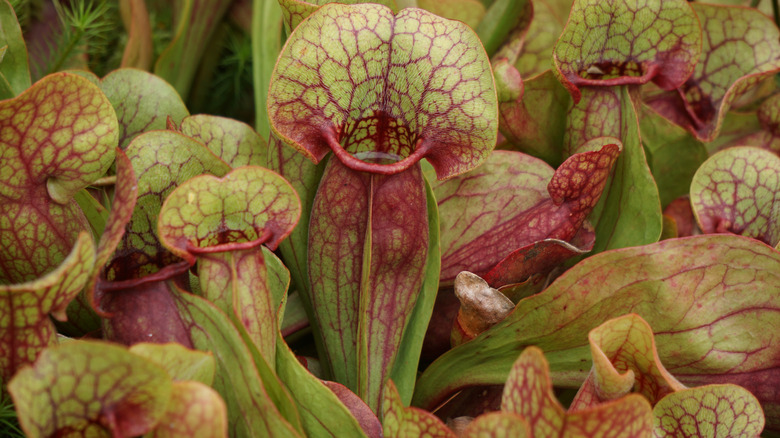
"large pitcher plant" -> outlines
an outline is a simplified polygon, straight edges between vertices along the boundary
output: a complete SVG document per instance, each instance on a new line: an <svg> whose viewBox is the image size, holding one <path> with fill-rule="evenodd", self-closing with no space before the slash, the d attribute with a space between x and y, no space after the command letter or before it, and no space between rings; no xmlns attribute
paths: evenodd
<svg viewBox="0 0 780 438"><path fill-rule="evenodd" d="M410 361L412 357L397 358L402 337L427 275L438 278L438 263L427 262L432 241L438 235L429 222L430 198L419 160L427 158L441 180L472 170L485 159L495 145L497 105L489 61L475 33L465 25L414 8L395 13L379 4L347 6L328 4L296 28L283 49L271 80L268 109L274 135L317 163L332 151L313 201L308 239L309 295L318 324L323 328L324 354L334 377L361 396L375 411L379 405L382 388L398 360Z"/></svg>

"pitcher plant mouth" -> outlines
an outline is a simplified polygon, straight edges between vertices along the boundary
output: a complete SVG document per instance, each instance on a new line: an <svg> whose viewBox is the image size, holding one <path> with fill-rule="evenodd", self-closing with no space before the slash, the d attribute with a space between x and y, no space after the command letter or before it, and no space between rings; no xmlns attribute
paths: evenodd
<svg viewBox="0 0 780 438"><path fill-rule="evenodd" d="M417 140L414 150L411 154L404 158L396 154L375 151L361 152L353 154L347 151L339 142L336 136L332 130L324 129L323 135L334 154L342 164L353 170L383 175L390 175L397 174L406 170L419 161L430 151L430 142L425 141L425 137ZM367 160L385 161L386 160L398 160L393 162L385 164L378 162L372 162Z"/></svg>
<svg viewBox="0 0 780 438"><path fill-rule="evenodd" d="M186 249L191 255L211 254L252 249L271 241L274 233L269 229L263 228L259 237L250 241L242 242L232 242L203 247L196 246L190 240L185 243ZM272 250L276 248L268 248Z"/></svg>

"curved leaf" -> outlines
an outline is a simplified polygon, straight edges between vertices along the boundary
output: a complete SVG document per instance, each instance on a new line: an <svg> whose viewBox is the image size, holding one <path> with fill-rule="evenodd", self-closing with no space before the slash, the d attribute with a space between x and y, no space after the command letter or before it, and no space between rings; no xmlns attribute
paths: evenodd
<svg viewBox="0 0 780 438"><path fill-rule="evenodd" d="M638 119L633 97L626 86L615 89L602 87L583 88L582 101L570 108L563 150L570 154L588 147L588 142L603 136L617 137L622 143L623 151L614 166L613 173L604 190L607 195L601 198L589 217L596 229L596 240L594 252L623 247L647 244L658 240L662 230L662 214L658 190L647 162L641 142Z"/></svg>
<svg viewBox="0 0 780 438"><path fill-rule="evenodd" d="M268 107L273 133L317 163L331 148L340 159L352 169L389 174L404 170L424 156L435 166L439 178L446 178L469 170L483 161L495 145L497 127L495 90L488 60L475 34L465 24L447 20L420 9L405 9L396 16L386 7L371 4L351 5L327 4L294 30L278 60L271 82ZM375 158L388 158L391 163L376 162ZM334 41L339 43L323 46L319 41Z"/></svg>
<svg viewBox="0 0 780 438"><path fill-rule="evenodd" d="M94 341L75 341L45 350L32 367L28 367L20 371L9 384L9 391L13 397L22 427L29 436L53 436L66 435L131 437L147 433L160 421L169 402L172 390L172 380L162 368L116 345Z"/></svg>
<svg viewBox="0 0 780 438"><path fill-rule="evenodd" d="M80 231L89 229L85 218L73 196L106 172L114 158L113 153L117 139L117 124L111 105L98 88L82 77L72 74L60 73L45 77L16 98L0 101L0 219L1 241L3 249L0 253L0 283L18 283L34 279L51 270L61 263L73 246Z"/></svg>
<svg viewBox="0 0 780 438"><path fill-rule="evenodd" d="M5 47L0 60L0 99L8 99L18 95L31 86L30 71L28 61L27 49L17 17L11 4L4 0L0 5L0 47Z"/></svg>
<svg viewBox="0 0 780 438"><path fill-rule="evenodd" d="M537 345L547 352L557 384L579 386L590 366L586 333L602 322L629 312L637 313L653 327L658 344L658 355L668 370L683 382L708 383L738 383L757 395L768 412L775 412L780 402L779 395L766 389L777 384L780 343L766 328L780 324L780 276L780 252L754 240L732 235L708 235L668 240L646 246L609 251L587 258L567 271L543 292L521 300L507 318L472 341L450 350L434 362L417 381L414 404L431 409L453 391L466 385L498 384L504 381L515 358L515 351L529 345ZM768 415L769 424L780 424L777 416Z"/></svg>
<svg viewBox="0 0 780 438"><path fill-rule="evenodd" d="M526 253L512 255L517 250L545 239L570 240L578 233L599 198L612 166L619 154L619 147L608 139L598 139L597 150L575 154L550 175L551 169L540 160L512 152L496 151L485 166L462 176L434 185L442 218L442 264L441 281L448 285L460 271L468 270L480 274L488 273L500 262L505 264L492 275L493 287L523 281L527 278L511 278L508 273L523 273L517 265L524 262ZM547 193L542 192L546 181Z"/></svg>
<svg viewBox="0 0 780 438"><path fill-rule="evenodd" d="M248 124L232 119L210 115L202 114L186 117L181 121L180 132L187 136L199 141L206 145L210 150L233 168L248 165L265 166L267 159L267 144Z"/></svg>
<svg viewBox="0 0 780 438"><path fill-rule="evenodd" d="M738 147L724 150L714 155L700 166L693 179L690 191L693 211L703 232L708 233L718 233L729 232L759 239L770 245L775 246L780 242L780 219L777 212L780 207L780 199L777 194L780 187L780 158L772 152L763 149L748 147Z"/></svg>
<svg viewBox="0 0 780 438"><path fill-rule="evenodd" d="M214 389L200 382L186 381L173 382L170 401L158 427L147 436L157 438L222 438L228 436L228 427L227 412L225 403Z"/></svg>
<svg viewBox="0 0 780 438"><path fill-rule="evenodd" d="M65 312L69 302L75 298L87 282L95 259L94 247L91 238L85 231L79 235L70 253L57 269L35 280L26 283L10 285L0 285L0 383L5 384L21 366L32 362L45 347L56 344L57 336L55 328L50 319L49 314L60 320L65 319Z"/></svg>
<svg viewBox="0 0 780 438"><path fill-rule="evenodd" d="M310 2L302 0L282 0L278 2L281 7L285 26L288 33L295 29L302 21L324 5L335 1L333 0L317 0ZM395 11L397 7L394 0L380 0L373 3L381 4ZM344 0L338 2L344 4L355 4L366 3L361 0ZM419 5L421 7L437 14L442 15L426 7Z"/></svg>
<svg viewBox="0 0 780 438"><path fill-rule="evenodd" d="M419 437L424 436L432 438L455 438L455 434L431 413L414 407L404 407L392 380L388 380L383 391L382 409L383 427L384 436L389 438Z"/></svg>
<svg viewBox="0 0 780 438"><path fill-rule="evenodd" d="M165 369L174 381L195 381L210 386L214 379L215 367L215 359L212 353L189 349L178 343L161 344L157 343L139 343L130 347L129 351L134 354L143 357Z"/></svg>
<svg viewBox="0 0 780 438"><path fill-rule="evenodd" d="M588 335L593 363L593 367L587 379L572 402L570 410L581 410L622 396L630 392L640 392L653 406L667 394L686 389L664 367L658 356L652 329L642 318L635 314L629 314L608 321L590 331Z"/></svg>
<svg viewBox="0 0 780 438"><path fill-rule="evenodd" d="M301 206L294 189L279 175L260 167L245 166L234 170L221 179L207 174L186 181L170 194L161 208L158 223L158 231L162 244L176 255L194 264L197 258L201 289L204 296L230 315L235 315L237 324L243 325L268 362L274 363L277 326L277 316L284 292L276 296L270 291L262 247L257 246L264 244L273 249L292 231L300 216Z"/></svg>
<svg viewBox="0 0 780 438"><path fill-rule="evenodd" d="M748 437L759 436L764 427L764 419L761 407L757 399L748 391L736 385L708 385L669 394L658 402L653 409L655 437L728 437L743 436Z"/></svg>
<svg viewBox="0 0 780 438"><path fill-rule="evenodd" d="M690 131L702 141L711 141L718 136L725 115L734 101L761 80L780 71L780 32L771 19L755 9L695 3L691 5L698 16L703 34L702 52L692 76L674 92L651 97L648 101L658 112Z"/></svg>
<svg viewBox="0 0 780 438"><path fill-rule="evenodd" d="M115 109L119 124L119 146L124 150L134 138L140 134L148 131L165 129L168 116L176 123L180 123L189 113L180 96L172 86L161 78L150 73L135 69L119 69L110 73L100 80L100 87Z"/></svg>
<svg viewBox="0 0 780 438"><path fill-rule="evenodd" d="M567 413L554 396L549 371L548 363L540 349L536 347L530 347L525 349L513 365L505 384L501 407L503 412L510 412L518 414L527 420L533 436L596 437L611 432L620 437L646 437L652 426L652 416L650 404L641 396L634 394L585 410Z"/></svg>
<svg viewBox="0 0 780 438"><path fill-rule="evenodd" d="M557 76L572 95L575 103L580 101L580 86L610 86L654 82L664 89L670 90L681 86L691 74L702 50L701 45L702 36L695 14L686 1L682 0L575 0L566 25L553 50L553 58Z"/></svg>
<svg viewBox="0 0 780 438"><path fill-rule="evenodd" d="M205 173L210 173L220 176L230 171L230 167L200 143L179 133L168 131L153 131L136 136L126 150L138 179L138 198L134 212L112 262L106 270L106 278L111 281L138 278L158 271L162 267L170 264L176 260L161 246L156 233L156 225L161 205L166 197L181 183L195 176Z"/></svg>
<svg viewBox="0 0 780 438"><path fill-rule="evenodd" d="M524 417L519 415L507 412L491 412L480 415L467 426L460 436L464 438L520 438L533 437L530 427Z"/></svg>

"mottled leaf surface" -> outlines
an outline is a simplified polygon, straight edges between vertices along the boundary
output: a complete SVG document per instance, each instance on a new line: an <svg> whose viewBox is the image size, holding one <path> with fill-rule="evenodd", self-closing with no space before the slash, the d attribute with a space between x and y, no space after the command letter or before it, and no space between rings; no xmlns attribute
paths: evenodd
<svg viewBox="0 0 780 438"><path fill-rule="evenodd" d="M156 225L161 205L167 196L181 183L195 176L206 173L222 176L230 171L230 166L216 156L201 143L179 133L168 131L153 131L137 136L126 150L138 179L138 198L135 210L113 260L106 273L107 280L123 280L140 277L158 271L161 267L173 263L176 259L161 246L156 233Z"/></svg>
<svg viewBox="0 0 780 438"><path fill-rule="evenodd" d="M481 415L474 419L465 429L460 436L464 438L520 438L533 437L530 427L527 422L522 416L508 412L489 412Z"/></svg>
<svg viewBox="0 0 780 438"><path fill-rule="evenodd" d="M417 6L421 8L448 19L462 21L468 25L475 30L485 15L486 9L484 4L477 0L457 0L453 1L433 0L417 0Z"/></svg>
<svg viewBox="0 0 780 438"><path fill-rule="evenodd" d="M22 427L29 436L59 436L66 435L89 436L114 436L125 437L142 435L150 431L162 417L171 398L172 382L165 370L141 357L131 353L123 347L96 341L69 342L45 350L33 365L20 371L9 384L9 391L13 397Z"/></svg>
<svg viewBox="0 0 780 438"><path fill-rule="evenodd" d="M702 34L702 51L692 75L676 91L651 98L649 102L657 111L690 131L703 141L711 141L718 136L723 119L734 101L761 80L780 70L780 32L769 17L752 8L732 7L697 3L692 5L701 24Z"/></svg>
<svg viewBox="0 0 780 438"><path fill-rule="evenodd" d="M201 289L204 296L216 304L227 314L234 314L269 362L274 362L277 327L277 315L284 291L277 297L270 290L261 244L273 249L292 231L300 215L300 203L292 186L277 174L261 167L245 166L234 170L221 178L203 174L184 182L168 196L161 209L158 227L161 242L176 255L194 264L197 258Z"/></svg>
<svg viewBox="0 0 780 438"><path fill-rule="evenodd" d="M351 170L333 158L328 163L313 204L309 234L309 275L312 280L312 298L319 323L333 329L324 331L326 347L336 379L360 395L373 409L377 409L381 390L387 375L392 368L403 331L423 282L429 242L428 212L424 182L419 165L394 175L374 175Z"/></svg>
<svg viewBox="0 0 780 438"><path fill-rule="evenodd" d="M572 156L555 171L540 160L516 152L496 151L485 165L471 172L444 182L433 183L442 219L442 264L441 281L448 285L460 271L467 270L484 275L517 250L545 239L570 240L576 235L599 198L612 166L619 154L619 146L604 138L603 147ZM525 255L517 254L493 276L503 284L490 284L494 287L526 279L511 279L506 273L522 271L517 265L525 260Z"/></svg>
<svg viewBox="0 0 780 438"><path fill-rule="evenodd" d="M495 94L489 62L475 34L464 24L447 20L420 9L407 9L394 16L391 10L379 5L349 5L327 4L295 30L282 51L271 81L268 109L274 133L313 160L319 161L332 149L340 159L354 169L393 173L408 167L425 155L434 166L440 179L465 172L483 161L495 144L497 127ZM365 159L382 157L398 160L390 164L368 163Z"/></svg>
<svg viewBox="0 0 780 438"><path fill-rule="evenodd" d="M420 437L424 436L432 438L455 438L455 434L448 428L434 415L421 409L413 407L405 407L402 403L399 395L392 380L388 380L385 387L382 403L383 433L386 438Z"/></svg>
<svg viewBox="0 0 780 438"><path fill-rule="evenodd" d="M605 193L594 208L589 218L596 228L596 241L593 252L609 249L648 244L659 240L662 228L662 216L658 190L647 162L640 138L638 118L633 99L628 88L624 87L590 87L582 89L582 100L570 108L564 140L564 152L570 154L584 149L589 150L588 142L602 136L615 137L621 141L623 149L614 166L613 172L604 189Z"/></svg>
<svg viewBox="0 0 780 438"><path fill-rule="evenodd" d="M431 408L453 391L465 385L498 384L504 381L516 357L514 352L528 345L536 345L546 350L556 384L580 386L590 366L586 333L606 320L631 312L638 314L650 324L655 332L659 357L667 369L683 382L708 383L738 383L755 393L768 413L780 404L777 393L766 390L771 385L777 386L778 342L766 329L780 323L777 271L780 267L780 253L754 240L732 235L709 235L669 240L646 246L609 251L587 258L567 271L543 292L521 300L507 318L472 341L450 350L431 365L417 382L414 405ZM778 425L779 417L767 415L768 423Z"/></svg>
<svg viewBox="0 0 780 438"><path fill-rule="evenodd" d="M156 343L138 343L128 349L132 353L145 358L164 368L174 381L196 381L208 386L213 382L215 370L215 359L212 353L188 349L181 344L173 343L162 344Z"/></svg>
<svg viewBox="0 0 780 438"><path fill-rule="evenodd" d="M229 436L226 406L218 393L210 387L200 382L190 381L173 382L170 400L159 424L149 436L156 438L220 438Z"/></svg>
<svg viewBox="0 0 780 438"><path fill-rule="evenodd" d="M634 0L630 1L614 0L575 0L566 25L553 50L553 57L556 75L571 93L575 102L580 101L580 87L585 86L609 86L629 84L642 84L652 81L668 91L678 87L691 75L700 55L702 34L691 6L685 0Z"/></svg>
<svg viewBox="0 0 780 438"><path fill-rule="evenodd" d="M0 283L19 283L34 279L58 266L71 250L80 231L90 229L85 218L73 196L106 172L114 158L113 153L117 139L117 123L110 104L98 88L82 77L60 72L46 77L15 98L0 102L0 222L1 241L3 250L0 254Z"/></svg>
<svg viewBox="0 0 780 438"><path fill-rule="evenodd" d="M726 149L714 155L701 166L694 176L690 191L692 208L702 231L706 233L719 233L730 232L758 239L774 247L780 240L780 199L777 195L780 184L780 159L772 152L762 149L750 147L738 147Z"/></svg>
<svg viewBox="0 0 780 438"><path fill-rule="evenodd" d="M46 347L56 343L57 334L49 314L60 320L65 319L65 310L69 303L77 296L88 280L95 258L93 242L88 233L82 232L78 237L70 253L55 270L37 279L25 283L9 285L0 285L0 381L5 385L20 367L33 362L41 351Z"/></svg>
<svg viewBox="0 0 780 438"><path fill-rule="evenodd" d="M742 436L746 437L759 436L765 424L761 406L756 398L748 391L736 385L708 385L669 394L658 402L653 409L655 437L731 437Z"/></svg>
<svg viewBox="0 0 780 438"><path fill-rule="evenodd" d="M554 396L550 376L548 363L540 349L536 347L530 347L525 349L513 365L506 382L502 399L501 410L518 414L527 420L533 436L593 437L597 436L646 437L652 425L651 407L649 403L639 395L632 394L617 400L597 406L591 409L574 412L567 412Z"/></svg>
<svg viewBox="0 0 780 438"><path fill-rule="evenodd" d="M780 153L780 94L775 94L764 101L758 109L757 114L757 118L760 124L760 128L754 130L756 131L734 141L735 145L746 145L758 147L772 151L776 153ZM719 138L724 136L722 130ZM724 128L726 124L726 120L724 120Z"/></svg>
<svg viewBox="0 0 780 438"><path fill-rule="evenodd" d="M266 166L267 148L266 142L248 125L242 122L232 119L204 114L188 116L181 122L180 132L187 136L199 141L206 145L210 150L233 168L247 165Z"/></svg>
<svg viewBox="0 0 780 438"><path fill-rule="evenodd" d="M298 25L302 21L321 7L326 4L333 2L333 0L317 0L310 2L302 0L281 0L279 3L281 7L285 26L288 32L295 29ZM385 5L393 10L398 10L394 0L381 0L374 3ZM360 0L346 0L338 2L345 4L354 4L365 3ZM420 4L419 7L430 10L426 7ZM482 13L484 15L484 7ZM436 11L430 11L436 13Z"/></svg>
<svg viewBox="0 0 780 438"><path fill-rule="evenodd" d="M639 392L654 406L663 396L686 388L663 367L658 356L652 329L642 318L635 314L629 314L608 321L591 331L588 336L593 362L593 368L571 405L570 410L585 409L622 396L630 392Z"/></svg>
<svg viewBox="0 0 780 438"><path fill-rule="evenodd" d="M533 18L525 35L521 52L515 62L515 66L522 76L526 78L531 78L548 70L552 67L552 54L553 48L564 27L569 11L569 7L560 8L554 3L566 3L544 0L533 0Z"/></svg>
<svg viewBox="0 0 780 438"><path fill-rule="evenodd" d="M119 122L119 146L124 149L138 135L146 131L166 129L166 119L170 116L175 123L180 123L189 113L180 96L173 87L158 76L136 69L119 69L108 74L100 82L100 88L109 100L114 108Z"/></svg>

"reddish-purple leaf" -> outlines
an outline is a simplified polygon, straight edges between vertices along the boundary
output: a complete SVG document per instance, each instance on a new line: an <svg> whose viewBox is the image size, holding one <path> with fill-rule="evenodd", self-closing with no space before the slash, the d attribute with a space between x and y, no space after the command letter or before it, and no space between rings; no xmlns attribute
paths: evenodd
<svg viewBox="0 0 780 438"><path fill-rule="evenodd" d="M724 117L734 101L763 79L780 71L780 32L771 19L755 9L704 4L692 3L701 24L703 35L701 56L691 77L675 91L650 97L648 103L661 114L687 129L703 141L711 141L718 136Z"/></svg>
<svg viewBox="0 0 780 438"><path fill-rule="evenodd" d="M327 381L321 382L330 389L349 410L357 420L367 437L372 438L377 438L382 437L382 425L377 417L363 400L343 385L335 382Z"/></svg>
<svg viewBox="0 0 780 438"><path fill-rule="evenodd" d="M342 382L352 389L374 409L378 406L382 385L394 362L403 331L423 281L428 245L428 219L424 181L418 164L397 175L385 176L353 171L335 159L330 159L312 208L309 236L309 274L312 281L312 299L320 324L333 328L324 332L326 349L337 381Z"/></svg>
<svg viewBox="0 0 780 438"><path fill-rule="evenodd" d="M587 216L598 200L620 148L614 144L606 144L599 150L577 154L568 159L552 175L547 165L539 160L513 152L496 151L484 166L470 173L442 183L434 183L442 221L442 264L441 281L447 285L460 271L467 270L484 275L501 262L501 266L493 275L498 284L490 284L495 287L520 282L527 278L513 278L507 274L516 273L523 274L522 264L534 250L514 252L548 238L567 241L573 238L582 227ZM556 252L550 259L560 261L560 254ZM549 180L546 193L542 192L543 183Z"/></svg>

